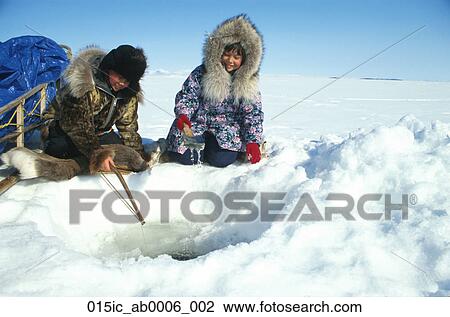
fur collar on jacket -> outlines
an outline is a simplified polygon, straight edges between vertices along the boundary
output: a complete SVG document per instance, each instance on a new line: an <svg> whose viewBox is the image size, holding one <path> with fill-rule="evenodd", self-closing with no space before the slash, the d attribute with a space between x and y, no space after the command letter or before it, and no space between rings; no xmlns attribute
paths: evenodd
<svg viewBox="0 0 450 317"><path fill-rule="evenodd" d="M86 93L95 89L96 85L96 81L94 77L103 58L106 54L106 52L95 46L90 46L80 51L79 55L75 56L66 70L65 69L64 77L67 83L70 94L77 98L83 97ZM129 96L133 96L137 95L140 102L142 101L143 95L139 85L136 92L130 92Z"/></svg>
<svg viewBox="0 0 450 317"><path fill-rule="evenodd" d="M263 43L262 36L250 20L246 15L240 15L229 19L220 24L206 40L203 49L203 61L206 71L203 77L202 82L203 97L209 101L220 102L230 95L234 97L235 104L242 100L246 100L253 101L258 92L259 71L263 55ZM221 63L221 58L225 47L236 42L240 42L245 51L246 56L245 61L232 77L225 69Z"/></svg>

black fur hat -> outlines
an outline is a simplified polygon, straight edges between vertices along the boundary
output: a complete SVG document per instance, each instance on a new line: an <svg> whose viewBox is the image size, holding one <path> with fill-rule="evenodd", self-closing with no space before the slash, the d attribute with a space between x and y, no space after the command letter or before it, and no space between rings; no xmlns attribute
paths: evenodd
<svg viewBox="0 0 450 317"><path fill-rule="evenodd" d="M130 82L131 86L135 86L143 76L147 67L147 60L145 55L143 49L134 47L130 45L121 45L115 49L111 50L102 60L99 66L100 70L106 73L109 70L113 70L121 75Z"/></svg>

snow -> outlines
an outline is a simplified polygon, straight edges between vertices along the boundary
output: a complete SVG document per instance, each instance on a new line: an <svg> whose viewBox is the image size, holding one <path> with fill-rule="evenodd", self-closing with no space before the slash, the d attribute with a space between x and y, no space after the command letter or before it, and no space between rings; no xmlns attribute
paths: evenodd
<svg viewBox="0 0 450 317"><path fill-rule="evenodd" d="M69 189L104 189L106 194L111 190L100 177L78 177L65 182L45 182L37 179L20 182L0 197L0 295L57 296L177 296L257 295L262 296L450 296L450 183L450 110L450 83L343 79L277 118L272 117L334 79L279 75L264 75L261 80L265 116L265 130L270 158L255 165L238 163L221 170L209 166L189 167L169 163L154 167L151 171L125 176L131 189L138 191L176 190L185 192L210 191L222 196L233 191L256 191L255 205L261 207L261 192L285 192L283 214L290 214L304 193L310 194L322 215L326 207L343 205L326 200L329 193L347 193L353 196L356 204L360 196L369 193L391 194L393 203L401 202L401 194L416 195L417 203L408 207L408 220L402 220L400 211L394 211L392 220L366 221L353 208L354 222L335 214L331 221L263 222L260 218L250 223L224 223L228 210L214 223L190 223L180 212L180 200L170 201L169 224L160 224L160 201L150 198L150 212L143 228L138 224L113 224L104 217L101 202L90 211L81 211L79 224L69 223ZM172 121L173 99L186 76L161 71L147 77L143 85L147 102L140 110L140 129L147 143L165 136ZM212 211L211 201L196 201L191 208L200 214ZM384 196L380 201L367 203L366 210L384 212ZM118 202L114 206L118 213L126 215L129 211ZM109 175L109 179L119 186L114 177Z"/></svg>

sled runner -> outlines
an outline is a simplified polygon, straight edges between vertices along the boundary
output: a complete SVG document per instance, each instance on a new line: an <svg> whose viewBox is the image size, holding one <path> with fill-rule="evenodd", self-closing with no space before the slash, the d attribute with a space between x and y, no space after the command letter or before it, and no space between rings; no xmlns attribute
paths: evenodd
<svg viewBox="0 0 450 317"><path fill-rule="evenodd" d="M20 181L19 171L15 170L12 172L5 178L0 181L0 196L9 189L13 186L18 182Z"/></svg>

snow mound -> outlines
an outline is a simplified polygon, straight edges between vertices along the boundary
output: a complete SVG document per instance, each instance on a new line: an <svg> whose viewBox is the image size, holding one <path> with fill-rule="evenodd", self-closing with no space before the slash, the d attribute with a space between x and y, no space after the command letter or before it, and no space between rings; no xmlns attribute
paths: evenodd
<svg viewBox="0 0 450 317"><path fill-rule="evenodd" d="M37 180L21 182L3 196L0 202L0 269L2 281L0 293L19 295L121 295L125 296L206 295L324 296L375 295L450 295L450 241L449 200L450 126L437 121L428 126L411 116L406 116L393 126L381 126L369 132L357 131L345 137L330 135L314 140L286 137L268 138L270 158L256 165L238 164L222 169L207 166L189 167L169 163L157 166L151 171L127 176L131 189L139 192L160 190L197 191L211 191L222 197L228 193L238 191L256 192L255 205L261 210L261 192L285 193L281 214L290 214L304 193L309 193L321 212L331 203L325 199L329 193L346 193L357 199L367 193L391 194L394 201L403 194L414 195L418 200L408 207L408 220L401 220L398 213L392 220L369 221L356 217L355 221L348 221L338 215L331 221L264 222L259 218L250 223L225 223L224 219L230 211L225 210L222 218L211 223L190 223L180 212L179 202L170 203L169 224L160 224L160 201L150 200L150 212L143 227L137 224L114 224L105 219L99 204L90 211L81 212L79 225L69 224L70 205L68 189L109 189L99 177L79 177L66 182L47 183ZM200 213L211 212L211 202L197 200L191 207ZM384 206L381 201L368 204L368 208L379 211ZM23 276L15 281L7 276Z"/></svg>

